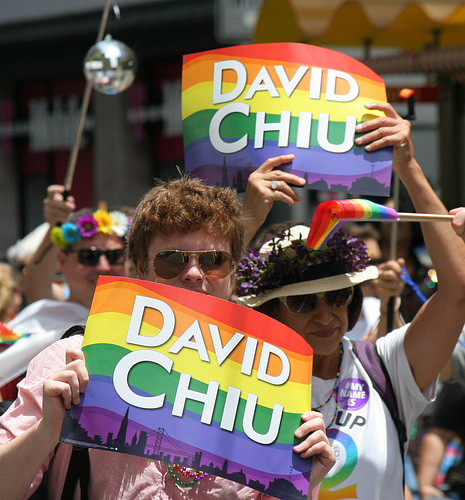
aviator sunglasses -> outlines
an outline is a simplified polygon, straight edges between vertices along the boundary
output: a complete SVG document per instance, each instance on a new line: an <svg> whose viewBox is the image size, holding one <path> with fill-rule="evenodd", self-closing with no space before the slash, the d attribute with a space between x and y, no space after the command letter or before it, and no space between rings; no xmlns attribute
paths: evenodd
<svg viewBox="0 0 465 500"><path fill-rule="evenodd" d="M234 269L235 263L232 256L228 253L224 251L209 250L207 251L193 251L169 250L158 253L154 258L153 263L153 268L156 275L163 279L172 279L183 273L188 266L192 256L196 257L200 268L207 277L215 279L221 279L226 277L232 273Z"/></svg>
<svg viewBox="0 0 465 500"><path fill-rule="evenodd" d="M300 315L311 313L315 308L319 298L323 298L328 306L332 309L339 309L349 305L353 297L353 286L345 289L302 295L296 295L279 298L284 304L290 313Z"/></svg>
<svg viewBox="0 0 465 500"><path fill-rule="evenodd" d="M111 266L119 266L124 264L125 260L125 249L99 249L95 247L86 248L75 250L68 250L67 253L77 253L77 258L79 263L87 267L91 267L96 266L99 262L101 256L104 255Z"/></svg>

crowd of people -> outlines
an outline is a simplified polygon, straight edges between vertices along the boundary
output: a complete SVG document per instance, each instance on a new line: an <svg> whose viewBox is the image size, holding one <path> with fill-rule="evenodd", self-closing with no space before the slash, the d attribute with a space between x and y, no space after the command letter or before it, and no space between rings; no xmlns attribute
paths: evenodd
<svg viewBox="0 0 465 500"><path fill-rule="evenodd" d="M63 186L50 186L44 204L45 229L12 285L0 280L2 295L9 296L1 319L14 333L25 334L0 353L0 395L13 402L0 418L0 482L4 499L28 498L45 487L50 498L61 498L73 447L58 441L65 410L78 403L89 379L81 346L83 334L60 339L69 327L86 323L99 275L127 276L199 292L257 310L294 329L313 349L312 403L295 432L294 452L312 462L308 498L385 499L416 498L424 500L455 494L435 482L447 445L464 432L453 420L441 418L449 409L449 382L465 384L465 339L460 336L465 323L465 208L454 209L452 223L422 223L422 235L438 287L415 306L404 274L420 279L413 271L419 267L407 247L413 243L408 228L398 260L388 260L382 228L349 226L334 234L320 250L310 249L306 243L311 221L288 221L266 228L266 218L275 201L295 205L301 200L296 188L305 185L305 180L280 168L293 160L293 154L271 158L250 175L242 204L233 189L210 186L185 174L150 189L135 209L98 207L78 210L73 196L65 198ZM89 482L72 485L86 498L233 499L272 498L265 493L211 474L184 488L167 463L95 449L89 449ZM410 125L388 103L368 104L367 109L382 111L386 115L357 125L357 144L369 152L392 146L394 167L416 212L443 214L449 213L428 182L416 160L410 134ZM434 464L426 471L414 457L416 483L409 482L406 472L410 436L422 415L428 415L421 464ZM393 391L395 416L359 353L360 339L371 349ZM427 412L439 389L439 376L443 380L434 411Z"/></svg>

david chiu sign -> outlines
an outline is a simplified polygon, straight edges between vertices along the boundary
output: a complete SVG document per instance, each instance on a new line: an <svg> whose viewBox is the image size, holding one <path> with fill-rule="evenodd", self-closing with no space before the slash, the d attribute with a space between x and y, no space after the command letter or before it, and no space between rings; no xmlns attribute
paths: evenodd
<svg viewBox="0 0 465 500"><path fill-rule="evenodd" d="M136 455L204 470L265 491L276 482L289 482L293 489L306 498L311 460L303 460L293 451L294 433L301 423L301 415L311 408L312 349L296 332L268 317L239 305L187 290L129 278L100 277L87 323L83 345L90 381L80 404L67 413L60 438L64 442ZM283 494L280 498L302 498Z"/></svg>
<svg viewBox="0 0 465 500"><path fill-rule="evenodd" d="M278 43L232 47L187 55L183 59L182 110L186 170L213 184L228 184L243 192L249 174L268 158L285 154L296 154L292 164L284 168L306 178L308 187L312 189L389 196L392 161L392 149L368 153L354 144L356 124L381 114L365 109L366 102L387 102L384 81L370 69L355 59L335 51L303 44Z"/></svg>

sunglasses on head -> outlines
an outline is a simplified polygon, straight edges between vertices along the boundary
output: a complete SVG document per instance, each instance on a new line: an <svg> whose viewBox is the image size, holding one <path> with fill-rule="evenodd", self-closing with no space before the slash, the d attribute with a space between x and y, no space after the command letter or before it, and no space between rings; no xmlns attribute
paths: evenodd
<svg viewBox="0 0 465 500"><path fill-rule="evenodd" d="M280 297L280 299L284 304L290 313L295 314L310 314L315 308L320 297L323 298L328 306L332 309L339 309L349 305L353 297L353 287L325 292L302 295L297 295L284 297Z"/></svg>
<svg viewBox="0 0 465 500"><path fill-rule="evenodd" d="M198 264L203 273L210 278L217 279L225 278L233 272L235 264L232 256L228 253L224 251L209 250L207 251L194 251L168 250L157 254L154 258L153 263L153 268L156 275L163 279L172 279L183 273L189 265L192 256L196 257Z"/></svg>
<svg viewBox="0 0 465 500"><path fill-rule="evenodd" d="M92 248L87 248L75 250L68 250L68 252L77 254L77 258L79 263L83 265L88 267L92 267L98 265L101 256L104 255L111 266L119 266L124 264L125 260L125 249L99 249L95 247L90 247Z"/></svg>

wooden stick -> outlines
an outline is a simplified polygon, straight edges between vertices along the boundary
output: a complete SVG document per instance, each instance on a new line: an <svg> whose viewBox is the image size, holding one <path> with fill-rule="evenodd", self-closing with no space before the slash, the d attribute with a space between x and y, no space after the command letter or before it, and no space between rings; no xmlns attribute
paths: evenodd
<svg viewBox="0 0 465 500"><path fill-rule="evenodd" d="M92 86L90 81L86 79L86 83L82 100L76 134L74 144L70 154L64 184L65 190L62 196L66 199L70 193L74 175L83 132L92 90ZM108 19L112 3L112 0L106 0L105 5L103 10L96 42L97 43L103 40Z"/></svg>
<svg viewBox="0 0 465 500"><path fill-rule="evenodd" d="M453 215L437 214L429 214L407 213L398 213L398 221L413 222L450 222L454 217Z"/></svg>
<svg viewBox="0 0 465 500"><path fill-rule="evenodd" d="M399 219L389 218L376 218L372 219L368 218L366 219L362 217L360 218L353 218L337 217L335 214L335 218L342 221L367 222L449 222L455 217L451 215L439 214L429 214L407 213L397 213Z"/></svg>

